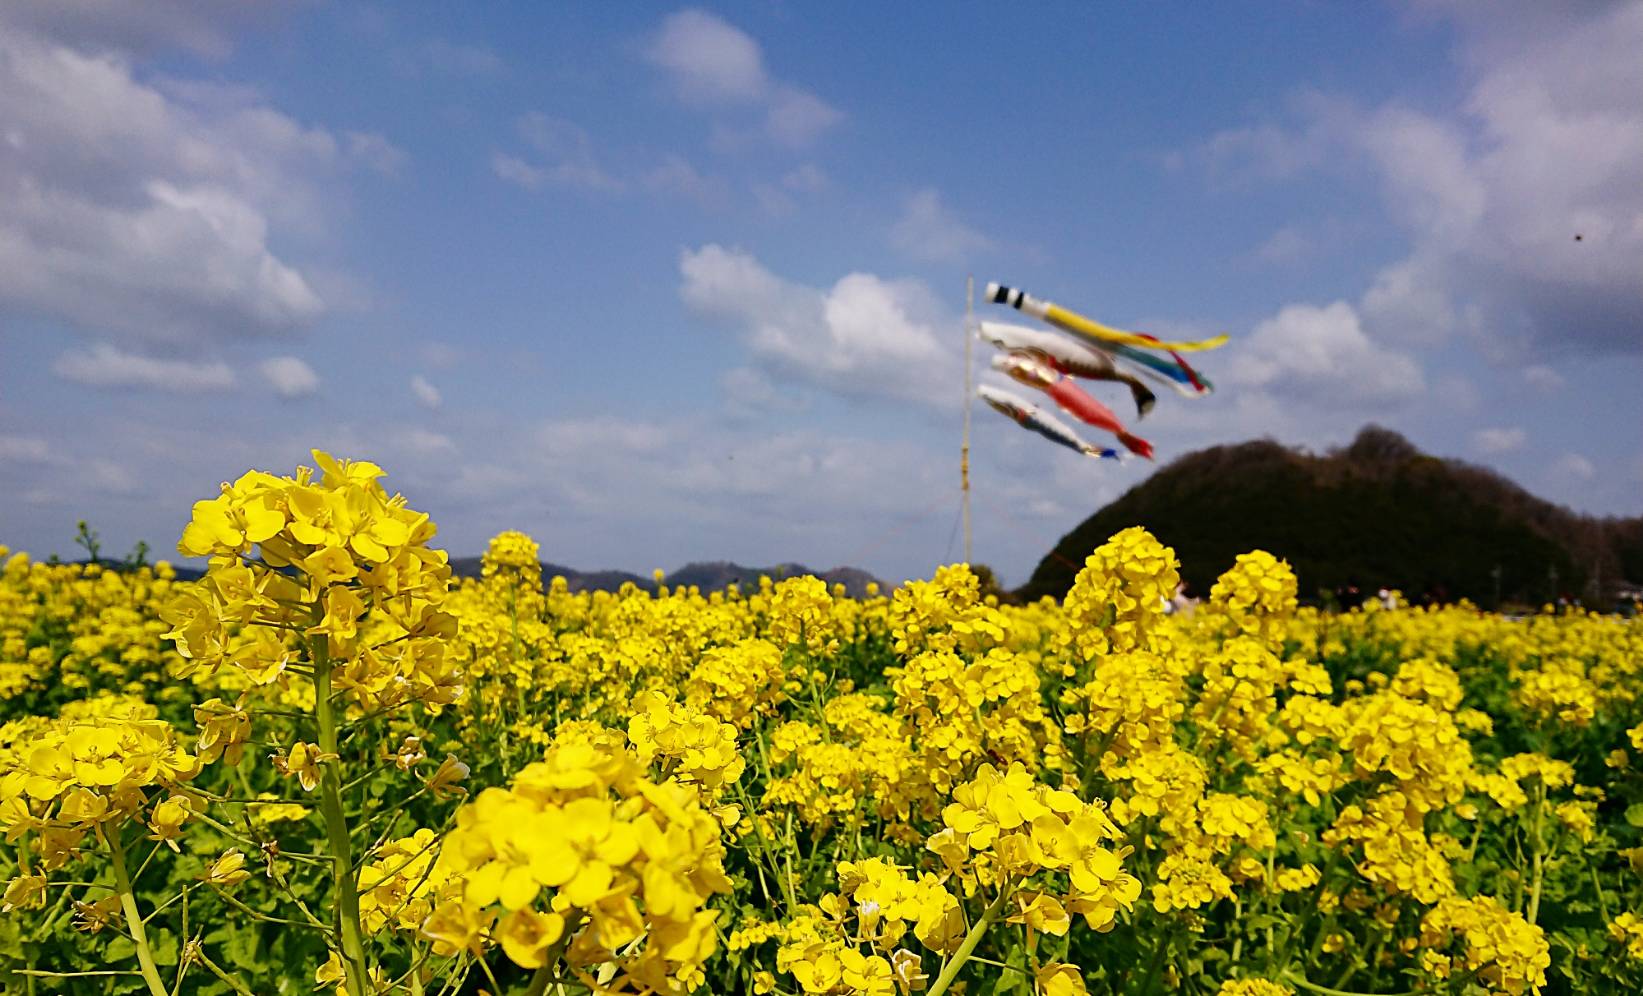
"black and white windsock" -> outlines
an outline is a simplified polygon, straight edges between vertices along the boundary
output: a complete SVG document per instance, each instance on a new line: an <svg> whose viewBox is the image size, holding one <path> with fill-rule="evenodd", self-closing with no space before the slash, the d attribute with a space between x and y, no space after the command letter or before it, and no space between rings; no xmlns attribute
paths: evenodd
<svg viewBox="0 0 1643 996"><path fill-rule="evenodd" d="M994 303L1007 305L1041 320L1046 318L1047 302L1043 302L1020 290L1012 288L990 281L985 288L984 300Z"/></svg>

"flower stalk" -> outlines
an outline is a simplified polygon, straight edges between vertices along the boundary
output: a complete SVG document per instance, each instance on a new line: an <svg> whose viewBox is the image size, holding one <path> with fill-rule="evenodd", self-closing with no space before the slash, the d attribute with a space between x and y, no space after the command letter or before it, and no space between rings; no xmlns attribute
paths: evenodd
<svg viewBox="0 0 1643 996"><path fill-rule="evenodd" d="M359 899L354 877L349 828L341 800L339 771L334 760L323 765L321 771L321 803L333 868L333 892L340 931L341 955L347 967L346 989L354 996L365 996L369 977L359 913ZM337 725L331 695L331 663L324 633L314 636L311 643L314 667L315 713L321 752L333 755L337 754Z"/></svg>
<svg viewBox="0 0 1643 996"><path fill-rule="evenodd" d="M131 879L126 864L124 851L118 827L105 835L110 851L117 892L126 924L134 944L142 975L152 996L168 996L168 991L160 978L146 934L144 920L137 906Z"/></svg>

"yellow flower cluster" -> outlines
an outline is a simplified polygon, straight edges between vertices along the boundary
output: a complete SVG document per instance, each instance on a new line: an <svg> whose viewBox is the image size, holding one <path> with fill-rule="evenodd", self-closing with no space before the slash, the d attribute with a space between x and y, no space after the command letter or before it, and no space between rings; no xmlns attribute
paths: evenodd
<svg viewBox="0 0 1643 996"><path fill-rule="evenodd" d="M1157 635L1165 616L1164 607L1179 583L1178 562L1172 549L1164 546L1142 527L1131 527L1118 533L1092 553L1077 576L1064 602L1064 611L1073 629L1074 645L1085 661L1109 653L1145 649L1158 650Z"/></svg>
<svg viewBox="0 0 1643 996"><path fill-rule="evenodd" d="M57 870L79 854L89 832L104 840L119 833L123 823L147 809L151 838L174 846L183 825L204 807L184 786L200 772L200 761L185 750L172 726L160 720L96 716L60 720L30 734L26 745L15 745L0 755L0 824L9 840L26 837L43 870Z"/></svg>
<svg viewBox="0 0 1643 996"><path fill-rule="evenodd" d="M770 600L768 631L770 640L778 646L783 647L800 642L811 650L830 652L837 647L835 621L832 611L832 598L825 582L812 576L783 579L775 585Z"/></svg>
<svg viewBox="0 0 1643 996"><path fill-rule="evenodd" d="M765 806L794 811L805 824L825 829L837 823L858 826L871 815L895 825L910 818L915 812L933 808L938 797L923 774L924 770L900 721L884 711L882 699L856 692L839 696L825 703L820 725L795 720L781 724L771 732L769 758L776 767L763 799Z"/></svg>
<svg viewBox="0 0 1643 996"><path fill-rule="evenodd" d="M923 947L938 953L951 953L961 941L967 928L957 898L950 894L937 876L927 872L915 879L882 858L858 862L841 862L836 869L841 892L824 895L814 906L806 906L781 932L783 942L777 953L777 970L792 975L805 994L864 994L921 988L926 979L920 954L903 945L909 931Z"/></svg>
<svg viewBox="0 0 1643 996"><path fill-rule="evenodd" d="M684 681L683 690L686 702L713 717L741 728L747 728L762 718L772 715L786 696L787 675L784 669L782 650L769 640L753 637L733 643L708 649Z"/></svg>
<svg viewBox="0 0 1643 996"><path fill-rule="evenodd" d="M428 917L438 897L450 891L450 866L437 863L440 839L434 831L424 828L411 835L389 842L375 852L375 860L361 868L358 881L362 925L367 934L377 933L386 927L415 932Z"/></svg>
<svg viewBox="0 0 1643 996"><path fill-rule="evenodd" d="M1488 895L1471 899L1451 898L1439 902L1421 921L1420 943L1428 949L1423 959L1424 968L1443 979L1461 972L1470 972L1492 992L1513 996L1537 990L1546 984L1545 971L1551 964L1549 948L1542 930ZM1451 957L1446 954L1458 939L1460 950Z"/></svg>
<svg viewBox="0 0 1643 996"><path fill-rule="evenodd" d="M549 964L556 945L584 985L592 985L598 969L601 988L619 991L620 985L661 992L693 988L703 962L715 949L717 912L703 908L709 895L731 891L723 870L718 823L700 805L695 788L673 781L648 781L635 758L619 746L575 738L550 748L543 759L523 767L508 788L488 787L456 813L456 827L447 834L434 869L460 886L447 889L421 927L438 951L448 954L497 942L512 962L530 970Z"/></svg>
<svg viewBox="0 0 1643 996"><path fill-rule="evenodd" d="M322 474L301 467L293 478L249 472L213 499L197 502L178 549L186 555L212 557L206 579L178 595L161 613L185 662L175 670L179 676L232 664L256 685L283 684L300 655L292 641L306 638L336 669L326 675L360 710L379 710L415 700L436 707L453 702L461 692L461 671L447 656L447 639L455 634L456 618L441 610L451 575L444 553L426 546L436 530L426 515L409 509L401 496L388 496L378 482L383 472L372 463L339 461L316 449L313 454Z"/></svg>
<svg viewBox="0 0 1643 996"><path fill-rule="evenodd" d="M1321 836L1326 844L1361 844L1363 856L1357 867L1366 880L1394 893L1412 895L1422 903L1431 904L1452 896L1455 891L1451 867L1443 854L1429 839L1422 828L1422 810L1401 793L1391 792L1372 798L1364 806L1352 805L1343 809L1333 826Z"/></svg>
<svg viewBox="0 0 1643 996"><path fill-rule="evenodd" d="M684 782L699 785L711 795L715 795L727 784L738 780L746 767L736 745L737 728L683 704L671 702L659 692L645 692L634 703L634 714L628 725L627 736L643 765L659 760L664 777L673 776Z"/></svg>
<svg viewBox="0 0 1643 996"><path fill-rule="evenodd" d="M1268 643L1281 642L1286 630L1288 617L1297 609L1297 580L1289 565L1263 550L1237 555L1234 566L1219 578L1210 593L1210 603L1222 612L1229 623L1238 631Z"/></svg>
<svg viewBox="0 0 1643 996"><path fill-rule="evenodd" d="M1608 924L1608 932L1611 938L1623 946L1627 958L1634 961L1643 961L1643 919L1629 911L1621 913Z"/></svg>
<svg viewBox="0 0 1643 996"><path fill-rule="evenodd" d="M514 531L505 531L492 538L482 558L481 567L482 577L488 579L502 575L515 577L539 589L541 585L541 565L539 559L539 544L525 533Z"/></svg>
<svg viewBox="0 0 1643 996"><path fill-rule="evenodd" d="M916 731L922 747L921 756L927 778L941 792L949 791L957 774L970 770L978 759L988 758L1000 763L1037 760L1054 768L1061 751L1056 726L1044 709L1040 674L1029 662L1008 650L996 648L967 660L950 651L925 651L890 673L895 699L895 713L903 719L909 732Z"/></svg>
<svg viewBox="0 0 1643 996"><path fill-rule="evenodd" d="M1115 845L1124 837L1102 806L1079 799L1075 794L1037 783L1023 765L1018 762L1002 773L989 764L982 765L973 780L955 788L952 802L942 810L943 829L929 838L927 845L970 892L979 884L1007 891L1040 872L1066 877L1066 889L1035 898L1041 916L1059 919L1068 914L1082 915L1088 927L1098 931L1110 930L1119 911L1129 911L1141 893L1141 882L1124 870L1123 861L1130 849Z"/></svg>

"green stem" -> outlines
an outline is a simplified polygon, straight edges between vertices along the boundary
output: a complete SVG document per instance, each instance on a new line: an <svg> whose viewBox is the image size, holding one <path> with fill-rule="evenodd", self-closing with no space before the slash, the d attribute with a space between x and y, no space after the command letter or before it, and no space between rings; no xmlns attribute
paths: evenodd
<svg viewBox="0 0 1643 996"><path fill-rule="evenodd" d="M364 948L357 891L352 869L350 834L341 799L338 759L323 764L321 772L321 807L324 815L333 869L333 890L340 927L341 953L347 965L346 989L354 996L364 996L369 990L369 970ZM328 652L327 635L319 634L313 638L315 713L321 752L337 754L337 725L331 695L332 664Z"/></svg>
<svg viewBox="0 0 1643 996"><path fill-rule="evenodd" d="M1309 991L1326 996L1380 996L1380 994L1369 994L1333 988L1314 983L1294 972L1285 976L1286 981ZM1385 994L1385 996L1418 996L1429 991L1425 989L1417 989L1395 994Z"/></svg>
<svg viewBox="0 0 1643 996"><path fill-rule="evenodd" d="M1142 996L1150 996L1165 959L1166 954L1174 939L1175 933L1173 927L1160 940L1156 948L1139 991Z"/></svg>
<svg viewBox="0 0 1643 996"><path fill-rule="evenodd" d="M194 956L215 976L240 996L255 996L246 987L233 977L228 975L225 971L201 951L197 951Z"/></svg>
<svg viewBox="0 0 1643 996"><path fill-rule="evenodd" d="M1536 923L1542 890L1544 867L1544 844L1542 836L1542 821L1545 805L1545 788L1543 783L1537 794L1537 803L1532 832L1532 860L1533 878L1529 901L1525 915L1527 922L1532 926Z"/></svg>
<svg viewBox="0 0 1643 996"><path fill-rule="evenodd" d="M168 991L161 980L147 939L142 916L138 909L130 877L127 870L119 829L115 828L105 835L110 849L117 890L128 929L134 943L142 975L152 996L168 996Z"/></svg>
<svg viewBox="0 0 1643 996"><path fill-rule="evenodd" d="M977 946L988 928L1001 915L1013 892L1013 882L1006 881L1002 884L998 898L984 910L982 914L972 926L958 948L946 964L926 996L942 996L951 985Z"/></svg>

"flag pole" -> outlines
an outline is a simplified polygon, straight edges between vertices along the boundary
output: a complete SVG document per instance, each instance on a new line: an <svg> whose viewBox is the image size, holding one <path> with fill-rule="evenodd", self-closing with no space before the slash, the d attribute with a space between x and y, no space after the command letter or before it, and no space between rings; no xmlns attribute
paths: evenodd
<svg viewBox="0 0 1643 996"><path fill-rule="evenodd" d="M966 564L972 563L972 540L969 465L971 410L971 400L973 393L972 375L973 313L974 282L973 275L966 277L966 309L964 327L964 359L965 377L963 415L963 435L961 457L962 512L964 539L964 560Z"/></svg>

